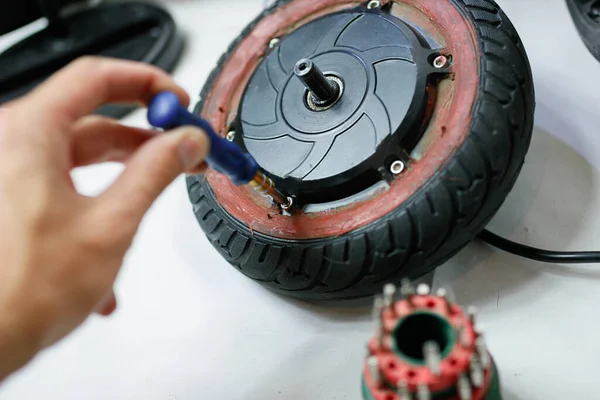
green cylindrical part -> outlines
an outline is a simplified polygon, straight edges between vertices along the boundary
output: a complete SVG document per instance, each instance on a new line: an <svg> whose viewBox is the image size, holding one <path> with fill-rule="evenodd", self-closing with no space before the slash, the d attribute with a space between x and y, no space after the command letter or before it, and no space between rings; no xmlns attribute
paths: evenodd
<svg viewBox="0 0 600 400"><path fill-rule="evenodd" d="M492 365L492 379L486 395L483 400L503 400L500 387L500 379L498 371L494 362ZM366 382L364 375L363 374L361 381L362 400L375 400ZM434 393L433 398L441 400L453 398L456 398L456 391L444 393Z"/></svg>
<svg viewBox="0 0 600 400"><path fill-rule="evenodd" d="M492 380L489 387L488 392L484 399L485 400L503 400L500 386L500 379L498 370L494 362L492 366L493 368L493 373Z"/></svg>

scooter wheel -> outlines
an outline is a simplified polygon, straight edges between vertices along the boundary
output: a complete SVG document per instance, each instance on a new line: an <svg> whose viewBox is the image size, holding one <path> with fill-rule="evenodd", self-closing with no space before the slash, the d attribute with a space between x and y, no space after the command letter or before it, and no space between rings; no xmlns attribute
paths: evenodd
<svg viewBox="0 0 600 400"><path fill-rule="evenodd" d="M574 25L581 39L591 54L600 62L600 2L593 0L566 0Z"/></svg>
<svg viewBox="0 0 600 400"><path fill-rule="evenodd" d="M478 235L503 203L518 176L530 144L535 102L531 69L522 42L506 15L493 0L395 0L367 1L343 0L279 0L249 25L224 54L203 89L195 112L208 119L223 136L228 136L255 157L280 190L294 199L295 207L286 213L250 189L232 185L227 178L212 170L201 176L187 177L188 190L198 222L217 251L243 274L284 295L313 300L351 299L377 294L385 283L416 279L448 260ZM339 99L326 107L315 108L305 87L293 71L298 60L309 58L328 77L343 86Z"/></svg>

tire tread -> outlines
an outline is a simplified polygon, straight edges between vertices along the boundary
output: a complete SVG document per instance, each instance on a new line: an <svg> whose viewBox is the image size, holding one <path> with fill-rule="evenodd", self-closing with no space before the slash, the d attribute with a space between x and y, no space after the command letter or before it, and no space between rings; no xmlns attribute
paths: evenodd
<svg viewBox="0 0 600 400"><path fill-rule="evenodd" d="M398 282L405 277L415 279L429 272L454 255L478 235L500 207L514 184L523 164L530 143L533 126L534 94L531 69L522 43L511 22L494 0L450 0L475 28L482 54L480 92L472 111L473 119L470 132L456 154L435 176L404 204L391 213L367 226L339 237L309 241L290 241L265 236L236 220L220 207L203 178L188 178L188 190L198 221L210 241L225 259L249 276L271 289L296 297L319 300L346 299L367 296L380 291L384 282ZM291 0L279 0L247 27L221 58L201 92L201 101L196 107L196 113L200 110L223 64L245 35L265 16Z"/></svg>

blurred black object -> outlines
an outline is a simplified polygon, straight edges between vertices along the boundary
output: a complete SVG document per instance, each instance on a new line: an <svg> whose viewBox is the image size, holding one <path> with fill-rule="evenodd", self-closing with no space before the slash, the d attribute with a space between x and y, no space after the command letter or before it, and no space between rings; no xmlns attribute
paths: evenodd
<svg viewBox="0 0 600 400"><path fill-rule="evenodd" d="M586 46L596 59L600 60L600 0L566 0L570 13L581 38Z"/></svg>
<svg viewBox="0 0 600 400"><path fill-rule="evenodd" d="M0 19L0 35L10 32L34 21L45 16L44 9L61 9L68 5L78 3L86 3L86 0L51 0L47 2L36 0L24 0L20 1L11 1L9 5L1 6Z"/></svg>
<svg viewBox="0 0 600 400"><path fill-rule="evenodd" d="M52 74L76 58L86 55L104 56L148 63L168 71L174 68L182 52L183 41L170 14L161 7L141 1L113 2L91 7L86 0L22 0L10 2L10 5L0 5L0 34L5 34L44 17L49 21L46 28L28 37L0 54L0 105L27 93ZM98 114L119 118L123 117L135 107L115 104L98 109ZM80 9L68 14L64 14L65 7L79 5Z"/></svg>

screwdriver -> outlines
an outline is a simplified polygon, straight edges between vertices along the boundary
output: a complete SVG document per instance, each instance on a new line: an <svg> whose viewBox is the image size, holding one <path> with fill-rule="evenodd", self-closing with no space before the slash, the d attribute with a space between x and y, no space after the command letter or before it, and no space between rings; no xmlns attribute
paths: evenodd
<svg viewBox="0 0 600 400"><path fill-rule="evenodd" d="M176 94L169 92L161 92L152 99L148 107L147 118L152 127L168 130L183 126L195 126L200 128L209 136L210 147L206 161L209 166L219 172L227 175L234 185L239 186L248 184L261 195L269 196L284 209L289 209L292 204L292 199L285 196L276 189L272 180L262 172L256 161L250 154L244 153L240 147L224 138L217 135L209 123L205 120L189 112L180 102Z"/></svg>

